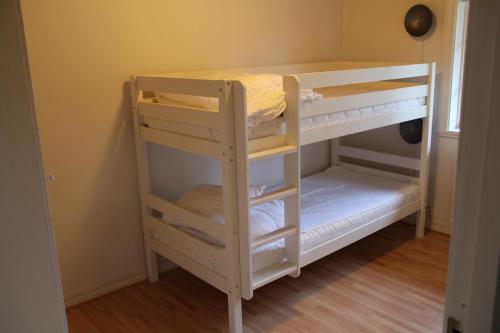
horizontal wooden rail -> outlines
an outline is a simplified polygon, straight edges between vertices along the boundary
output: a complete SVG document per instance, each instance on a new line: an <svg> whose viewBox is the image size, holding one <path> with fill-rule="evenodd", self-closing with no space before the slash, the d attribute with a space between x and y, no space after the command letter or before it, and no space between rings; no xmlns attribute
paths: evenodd
<svg viewBox="0 0 500 333"><path fill-rule="evenodd" d="M268 136L251 140L248 141L248 153L251 154L260 152L266 150L281 147L286 145L286 135L276 135L274 136Z"/></svg>
<svg viewBox="0 0 500 333"><path fill-rule="evenodd" d="M305 145L317 142L340 137L347 135L394 124L414 119L422 118L427 116L427 106L421 106L411 110L385 114L354 120L347 123L340 123L309 129L301 130L301 145Z"/></svg>
<svg viewBox="0 0 500 333"><path fill-rule="evenodd" d="M184 254L164 243L154 239L150 239L149 244L152 250L170 260L179 266L205 281L221 291L227 294L228 288L227 278L195 261L188 256Z"/></svg>
<svg viewBox="0 0 500 333"><path fill-rule="evenodd" d="M291 145L285 145L287 146L283 146L275 148L268 149L261 151L249 154L249 160L251 161L255 161L259 160L276 156L284 155L294 153L298 152L297 151L297 146Z"/></svg>
<svg viewBox="0 0 500 333"><path fill-rule="evenodd" d="M338 155L356 159L374 162L389 165L416 170L420 170L420 160L412 158L396 155L384 153L368 150L345 146L339 146L339 150Z"/></svg>
<svg viewBox="0 0 500 333"><path fill-rule="evenodd" d="M293 187L292 188L288 188L276 190L277 191L270 192L258 197L251 200L250 202L250 206L252 207L268 202L284 198L292 195L297 193L297 188Z"/></svg>
<svg viewBox="0 0 500 333"><path fill-rule="evenodd" d="M225 248L213 245L212 245L185 232L176 227L170 225L165 222L151 216L148 221L148 226L155 234L160 235L161 240L179 249L184 248L187 253L193 254L196 258L203 259L210 263L218 263L222 266L224 266L226 262L225 257Z"/></svg>
<svg viewBox="0 0 500 333"><path fill-rule="evenodd" d="M139 101L137 105L139 113L142 116L149 117L174 122L186 124L203 127L214 128L219 130L224 128L223 120L219 112L211 111L197 108L178 106L169 105L143 101Z"/></svg>
<svg viewBox="0 0 500 333"><path fill-rule="evenodd" d="M428 64L417 64L415 65L405 65L355 69L308 73L296 74L300 81L300 89L311 89L325 87L373 82L377 81L401 79L424 76L431 74L431 66Z"/></svg>
<svg viewBox="0 0 500 333"><path fill-rule="evenodd" d="M221 80L209 80L197 79L179 78L155 76L136 76L132 78L135 79L136 89L139 90L157 92L165 92L175 94L192 95L210 97L220 97L224 87L225 81Z"/></svg>
<svg viewBox="0 0 500 333"><path fill-rule="evenodd" d="M373 106L420 97L424 97L428 95L428 84L416 86L392 89L371 92L323 99L302 104L301 118L318 115L338 112L371 106Z"/></svg>
<svg viewBox="0 0 500 333"><path fill-rule="evenodd" d="M265 235L261 236L257 238L252 241L252 247L254 248L271 243L275 241L286 237L296 233L298 229L294 226L288 226Z"/></svg>
<svg viewBox="0 0 500 333"><path fill-rule="evenodd" d="M401 181L415 184L419 184L419 178L417 177L402 174L373 168L345 162L337 162L336 164L347 168L353 171L365 173L377 176Z"/></svg>
<svg viewBox="0 0 500 333"><path fill-rule="evenodd" d="M193 153L202 155L218 159L222 159L222 145L217 142L192 137L185 135L163 131L142 126L140 129L141 138L146 141Z"/></svg>
<svg viewBox="0 0 500 333"><path fill-rule="evenodd" d="M205 233L224 243L224 225L216 223L211 219L192 212L151 194L148 194L146 198L146 205L160 212L165 216L174 221L178 224L196 229Z"/></svg>
<svg viewBox="0 0 500 333"><path fill-rule="evenodd" d="M275 264L260 271L254 274L253 281L253 289L256 289L273 281L279 278L297 271L297 266L291 263L285 261L285 262Z"/></svg>

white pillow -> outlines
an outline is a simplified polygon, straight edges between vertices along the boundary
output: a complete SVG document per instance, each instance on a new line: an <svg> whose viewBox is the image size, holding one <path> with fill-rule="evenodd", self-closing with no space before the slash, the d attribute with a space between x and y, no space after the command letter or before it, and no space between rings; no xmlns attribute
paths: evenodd
<svg viewBox="0 0 500 333"><path fill-rule="evenodd" d="M248 192L250 199L252 199L261 196L266 188L266 185L250 185L249 188L249 194Z"/></svg>

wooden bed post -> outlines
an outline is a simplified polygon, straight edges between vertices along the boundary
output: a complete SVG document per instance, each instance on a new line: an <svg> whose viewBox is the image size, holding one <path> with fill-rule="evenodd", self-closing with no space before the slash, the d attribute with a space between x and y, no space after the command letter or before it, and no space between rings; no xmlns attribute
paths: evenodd
<svg viewBox="0 0 500 333"><path fill-rule="evenodd" d="M427 117L423 118L422 142L421 143L419 177L419 185L421 200L421 208L417 214L416 231L416 237L423 237L425 232L427 209L427 199L430 156L432 131L433 110L434 98L434 90L435 78L436 64L432 63L430 66L430 71L427 82L429 90L427 100Z"/></svg>
<svg viewBox="0 0 500 333"><path fill-rule="evenodd" d="M243 333L242 318L242 312L240 280L241 280L240 267L239 221L238 216L238 199L236 195L238 188L237 181L235 125L233 91L233 85L232 81L221 81L219 101L219 111L224 120L224 127L223 148L221 162L223 189L225 242L225 250L228 270L227 273L227 285L228 305L229 327L230 333Z"/></svg>
<svg viewBox="0 0 500 333"><path fill-rule="evenodd" d="M250 206L248 173L249 167L249 158L247 145L248 139L246 89L240 81L233 81L233 88L235 133L237 171L237 184L239 232L240 260L240 274L241 278L240 285L240 292L242 297L248 300L253 297L253 279L252 246L250 236L249 218Z"/></svg>
<svg viewBox="0 0 500 333"><path fill-rule="evenodd" d="M142 124L137 108L137 102L142 99L142 91L136 89L135 77L131 75L131 80L130 84L131 88L131 97L133 117L134 134L136 147L137 164L138 172L139 185L140 201L142 216L143 233L144 239L145 251L148 280L153 283L159 281L157 255L151 248L150 243L150 239L152 236L151 231L148 227L148 222L149 218L152 214L151 210L146 204L146 197L150 191L150 182L148 161L147 154L147 144L141 138L139 129Z"/></svg>
<svg viewBox="0 0 500 333"><path fill-rule="evenodd" d="M296 266L296 270L289 275L297 278L300 274L300 189L301 184L300 171L300 103L299 99L300 93L300 83L298 77L289 75L284 77L283 84L286 96L287 109L284 114L286 126L286 144L297 147L296 153L285 155L283 159L284 175L284 183L286 188L295 187L297 193L284 199L284 223L286 227L296 227L295 233L285 239L285 251L287 259L290 263Z"/></svg>

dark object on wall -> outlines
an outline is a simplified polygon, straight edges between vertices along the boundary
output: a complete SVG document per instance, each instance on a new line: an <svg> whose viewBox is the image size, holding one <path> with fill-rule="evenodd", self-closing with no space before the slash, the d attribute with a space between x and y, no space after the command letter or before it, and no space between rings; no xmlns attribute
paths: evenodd
<svg viewBox="0 0 500 333"><path fill-rule="evenodd" d="M399 129L401 137L407 142L411 144L417 144L421 142L422 138L422 127L423 123L422 119L417 119L401 123L400 124Z"/></svg>
<svg viewBox="0 0 500 333"><path fill-rule="evenodd" d="M415 37L420 37L424 35L431 29L433 21L433 14L431 10L427 6L419 4L410 8L407 13L405 17L404 24L407 32L411 35Z"/></svg>

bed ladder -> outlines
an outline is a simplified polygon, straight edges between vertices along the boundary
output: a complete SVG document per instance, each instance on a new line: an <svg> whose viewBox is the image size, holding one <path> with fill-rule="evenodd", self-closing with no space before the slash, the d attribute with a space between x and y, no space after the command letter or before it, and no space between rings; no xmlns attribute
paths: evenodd
<svg viewBox="0 0 500 333"><path fill-rule="evenodd" d="M287 109L284 114L286 125L286 132L284 145L250 153L246 149L237 149L236 155L238 160L238 190L239 196L238 204L240 232L241 292L243 298L248 299L252 298L254 290L281 277L288 275L298 277L300 273L300 148L299 113L299 83L297 77L287 75L284 79L284 87L287 94ZM283 156L284 179L283 186L279 189L252 199L248 197L248 170L252 162L276 157ZM249 216L250 208L279 199L284 201L284 227L271 233L259 237L255 239L249 239ZM253 274L252 255L252 250L282 239L285 243L285 259L281 262L254 273ZM238 147L246 147L247 134L246 129L246 115L241 112L235 112L236 141L240 141ZM245 91L242 85L234 84L235 101L244 101ZM234 105L237 109L245 105Z"/></svg>

